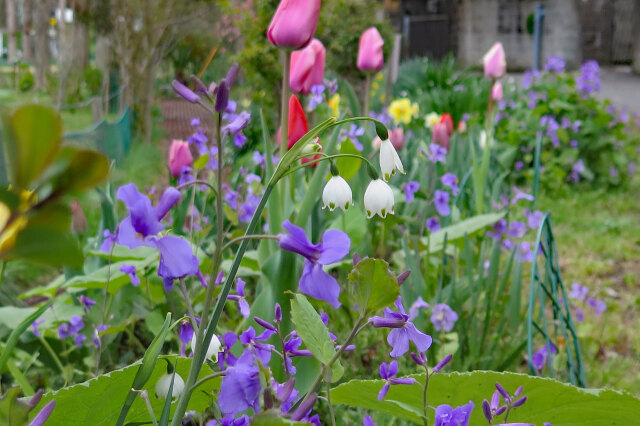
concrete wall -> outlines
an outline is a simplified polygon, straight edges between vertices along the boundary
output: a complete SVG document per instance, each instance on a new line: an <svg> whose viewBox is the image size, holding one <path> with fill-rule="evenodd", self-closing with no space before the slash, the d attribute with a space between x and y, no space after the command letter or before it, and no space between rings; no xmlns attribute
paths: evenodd
<svg viewBox="0 0 640 426"><path fill-rule="evenodd" d="M582 62L581 33L579 10L580 0L552 0L542 1L524 0L520 1L506 0L463 0L458 7L458 58L465 65L481 65L484 53L497 41L502 41L507 57L508 69L518 70L531 68L533 64L533 36L527 32L526 24L527 16L533 13L537 3L544 3L546 13L544 22L542 58L543 64L546 57L550 55L563 54L568 69L578 68Z"/></svg>

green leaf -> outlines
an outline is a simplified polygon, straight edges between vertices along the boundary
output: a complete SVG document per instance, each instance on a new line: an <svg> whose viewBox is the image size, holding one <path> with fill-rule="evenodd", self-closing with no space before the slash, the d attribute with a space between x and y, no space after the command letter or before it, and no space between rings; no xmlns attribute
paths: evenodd
<svg viewBox="0 0 640 426"><path fill-rule="evenodd" d="M14 247L4 255L6 259L24 258L43 263L53 265L67 265L81 267L84 261L82 250L79 245L78 241L70 232L62 231L58 229L36 224L29 224L26 228L19 233Z"/></svg>
<svg viewBox="0 0 640 426"><path fill-rule="evenodd" d="M333 356L336 354L335 346L329 335L328 329L322 321L320 316L309 302L304 295L296 294L291 301L291 315L299 336L306 346L321 363L328 365ZM343 372L342 366L336 361L333 368L332 382L339 380Z"/></svg>
<svg viewBox="0 0 640 426"><path fill-rule="evenodd" d="M4 349L0 357L0 372L2 372L19 338L24 332L45 310L51 306L52 302L48 302L42 306L36 311L23 320L12 332L9 337L7 341Z"/></svg>
<svg viewBox="0 0 640 426"><path fill-rule="evenodd" d="M28 414L31 408L25 403L20 401L18 398L21 392L19 388L13 388L8 390L8 391L0 401L0 424L6 425L17 426L28 425Z"/></svg>
<svg viewBox="0 0 640 426"><path fill-rule="evenodd" d="M355 288L356 296L359 306L366 307L367 312L372 313L392 304L398 298L399 292L397 277L389 271L389 266L387 262L379 259L375 259L365 258L359 262L355 268L349 273L348 278L350 284Z"/></svg>
<svg viewBox="0 0 640 426"><path fill-rule="evenodd" d="M346 180L351 179L357 172L361 166L362 160L352 157L342 157L337 159L336 165L339 171L340 175ZM343 141L341 145L340 154L347 154L360 155L360 153L355 147L351 141L352 140L348 139Z"/></svg>
<svg viewBox="0 0 640 426"><path fill-rule="evenodd" d="M441 229L435 233L431 234L429 238L424 237L420 240L426 245L428 239L428 249L431 254L442 250L446 234L448 243L453 243L463 239L465 235L471 236L486 227L495 223L504 217L506 212L493 213L477 215L455 224Z"/></svg>
<svg viewBox="0 0 640 426"><path fill-rule="evenodd" d="M11 169L11 174L14 184L19 188L28 188L31 183L41 175L44 170L54 159L60 148L62 136L62 126L59 116L53 109L36 105L20 107L9 117L5 127L8 131L3 139L6 146L7 158L7 164Z"/></svg>
<svg viewBox="0 0 640 426"><path fill-rule="evenodd" d="M270 410L261 412L253 417L251 424L254 426L271 426L294 425L306 425L310 423L293 421L282 417L281 418L279 410Z"/></svg>
<svg viewBox="0 0 640 426"><path fill-rule="evenodd" d="M33 412L38 412L49 400L56 399L56 407L46 424L48 426L56 426L113 425L117 422L124 398L130 390L134 379L141 363L139 361L129 366L103 375L82 383L55 391L46 393ZM187 410L204 411L211 403L210 393L220 387L220 378L215 378L204 383L193 393ZM157 381L162 375L166 374L166 365L157 362L151 376L143 388L149 392L149 397L154 411L158 418L165 402L165 398L156 398L154 389ZM127 424L133 424L138 423L149 424L149 414L145 405L141 398L135 398L127 416ZM191 358L180 358L172 356L170 360L175 365L178 358L179 364L176 369L183 379L187 377L192 360ZM206 364L199 375L199 379L214 373ZM172 413L175 409L176 404L172 404Z"/></svg>
<svg viewBox="0 0 640 426"><path fill-rule="evenodd" d="M629 394L607 389L582 389L550 379L505 372L476 371L464 373L437 374L429 379L428 405L435 406L446 403L455 407L473 401L475 405L469 424L474 425L486 424L480 405L483 399L488 398L495 390L495 383L499 383L508 391L512 393L520 386L524 386L523 395L527 395L528 399L524 405L511 411L508 421L528 423L539 425L545 422L565 426L626 425L640 413L640 401ZM422 389L418 386L392 386L385 400L379 402L376 397L384 384L384 380L353 380L331 390L331 402L381 412L420 424L422 420L418 414L422 412ZM425 375L412 375L423 385ZM429 424L433 424L433 410L428 410ZM400 405L395 401L402 401Z"/></svg>
<svg viewBox="0 0 640 426"><path fill-rule="evenodd" d="M137 394L133 389L138 390L142 389L152 375L155 368L157 359L164 343L171 321L171 313L167 313L163 327L160 333L155 337L143 356L142 362L134 378L130 389L117 421L118 426L124 424L127 414L136 398Z"/></svg>
<svg viewBox="0 0 640 426"><path fill-rule="evenodd" d="M82 190L91 188L104 180L108 174L109 170L109 162L105 156L95 151L87 150L81 150L71 147L66 147L60 154L54 166L51 175L47 176L53 183L55 191L63 192L71 190Z"/></svg>

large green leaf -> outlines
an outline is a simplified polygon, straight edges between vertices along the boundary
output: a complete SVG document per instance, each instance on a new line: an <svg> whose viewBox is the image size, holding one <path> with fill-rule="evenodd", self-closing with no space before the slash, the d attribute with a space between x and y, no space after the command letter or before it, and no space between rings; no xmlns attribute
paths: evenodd
<svg viewBox="0 0 640 426"><path fill-rule="evenodd" d="M291 313L292 319L296 327L297 333L306 346L321 363L327 365L336 353L334 344L330 337L329 332L319 315L304 295L296 294L291 301ZM343 372L343 368L337 360L332 367L333 373L332 382L339 380Z"/></svg>
<svg viewBox="0 0 640 426"><path fill-rule="evenodd" d="M51 306L52 302L48 302L32 313L20 322L16 328L12 332L7 341L3 351L0 357L0 372L3 372L4 367L20 337L31 324L37 319Z"/></svg>
<svg viewBox="0 0 640 426"><path fill-rule="evenodd" d="M444 244L445 236L448 243L453 243L464 238L465 235L471 235L476 233L486 227L495 223L504 217L506 212L493 213L477 215L447 227L443 228L429 236L429 238L423 237L422 240L426 246L428 240L429 252L433 253L441 250Z"/></svg>
<svg viewBox="0 0 640 426"><path fill-rule="evenodd" d="M351 179L357 172L361 166L362 160L352 157L342 157L337 160L336 165L339 171L341 176L346 180ZM360 155L360 153L355 147L351 141L352 140L348 139L343 141L341 145L340 154Z"/></svg>
<svg viewBox="0 0 640 426"><path fill-rule="evenodd" d="M71 190L81 190L90 188L103 181L106 177L109 171L109 162L105 156L95 151L87 150L81 150L71 147L66 147L61 151L59 156L47 176L53 182L54 190L59 192L63 192Z"/></svg>
<svg viewBox="0 0 640 426"><path fill-rule="evenodd" d="M7 160L8 165L11 169L11 174L14 184L20 188L28 188L31 183L42 174L43 170L53 161L60 147L62 136L62 126L59 116L53 109L36 105L20 107L8 119L8 132L3 139L6 146Z"/></svg>
<svg viewBox="0 0 640 426"><path fill-rule="evenodd" d="M33 413L37 413L50 399L56 399L56 408L47 422L47 426L115 425L124 400L131 388L134 378L140 366L140 361L132 365L97 377L86 382L45 394ZM200 412L211 404L211 391L219 388L220 379L216 378L205 382L192 395L188 409ZM166 374L166 364L162 362L156 364L150 378L144 387L149 393L149 399L158 419L164 404L164 398L156 398L154 389L157 381L162 375ZM150 423L150 418L144 403L140 398L136 398L127 416L127 423ZM180 358L176 370L183 378L187 378L192 358ZM214 372L205 364L198 378L202 378ZM171 362L176 365L176 357L171 357ZM176 407L173 403L172 412Z"/></svg>
<svg viewBox="0 0 640 426"><path fill-rule="evenodd" d="M356 292L356 299L360 307L366 307L366 311L371 313L390 305L396 300L399 294L399 289L397 278L390 272L388 263L382 260L365 258L359 262L353 270L348 275L349 282Z"/></svg>
<svg viewBox="0 0 640 426"><path fill-rule="evenodd" d="M84 261L82 250L79 245L78 240L69 232L36 224L29 224L26 228L19 233L15 245L5 256L5 259L24 258L43 263L54 265L68 265L80 267Z"/></svg>
<svg viewBox="0 0 640 426"><path fill-rule="evenodd" d="M435 406L445 403L456 407L473 401L475 405L469 424L474 425L486 424L481 407L482 400L490 398L495 389L495 383L499 383L512 393L520 386L524 386L523 394L528 396L527 403L511 411L508 421L529 423L540 425L544 422L563 426L594 425L628 425L635 420L640 412L640 401L629 394L607 389L582 389L550 379L505 372L476 371L465 373L436 374L429 379L428 405ZM377 399L378 392L384 384L384 380L353 380L334 388L331 392L332 402L377 411L422 424L421 418L416 414L422 411L422 386L392 386L385 400L380 403ZM414 376L420 383L424 383L424 374ZM429 423L433 425L433 410L427 410L430 417Z"/></svg>

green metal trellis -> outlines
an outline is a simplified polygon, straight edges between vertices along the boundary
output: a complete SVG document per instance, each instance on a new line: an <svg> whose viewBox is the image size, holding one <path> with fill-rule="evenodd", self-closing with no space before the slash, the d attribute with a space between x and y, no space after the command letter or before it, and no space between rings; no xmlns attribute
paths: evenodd
<svg viewBox="0 0 640 426"><path fill-rule="evenodd" d="M543 218L537 234L536 245L538 254L532 263L529 302L527 321L527 346L528 364L532 375L539 375L533 364L533 339L539 333L545 340L545 347L552 344L558 351L557 356L564 355L566 359L566 372L567 378L574 386L587 387L586 379L579 342L570 310L566 291L562 279L559 266L557 250L552 229L551 219L548 212ZM558 372L554 370L552 356L546 356L546 362L550 377L555 378Z"/></svg>

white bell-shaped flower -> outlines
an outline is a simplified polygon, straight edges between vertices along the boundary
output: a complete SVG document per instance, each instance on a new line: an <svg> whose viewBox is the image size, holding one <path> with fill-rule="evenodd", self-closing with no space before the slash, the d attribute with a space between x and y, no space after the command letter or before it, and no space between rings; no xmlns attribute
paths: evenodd
<svg viewBox="0 0 640 426"><path fill-rule="evenodd" d="M218 354L220 351L221 343L217 336L214 334L209 345L206 355L205 359L211 359L214 363L218 361ZM196 352L196 333L194 333L191 342L191 347L193 352Z"/></svg>
<svg viewBox="0 0 640 426"><path fill-rule="evenodd" d="M388 138L381 143L379 157L380 155L380 166L383 177L385 181L388 181L391 176L394 175L397 170L404 174L405 172L403 165L392 143Z"/></svg>
<svg viewBox="0 0 640 426"><path fill-rule="evenodd" d="M394 195L390 186L381 179L376 179L371 181L366 190L364 196L364 204L368 219L371 218L376 214L385 219L387 213L392 214L394 213Z"/></svg>
<svg viewBox="0 0 640 426"><path fill-rule="evenodd" d="M173 374L166 374L161 376L156 384L155 389L155 393L158 398L166 399L168 394ZM184 391L185 383L183 379L180 375L176 373L175 375L172 392L172 399L177 399Z"/></svg>
<svg viewBox="0 0 640 426"><path fill-rule="evenodd" d="M341 208L344 212L348 209L349 205L353 205L352 195L352 191L349 185L345 179L338 175L336 175L331 177L325 186L322 197L323 203L323 209L328 207L331 212L337 207Z"/></svg>

